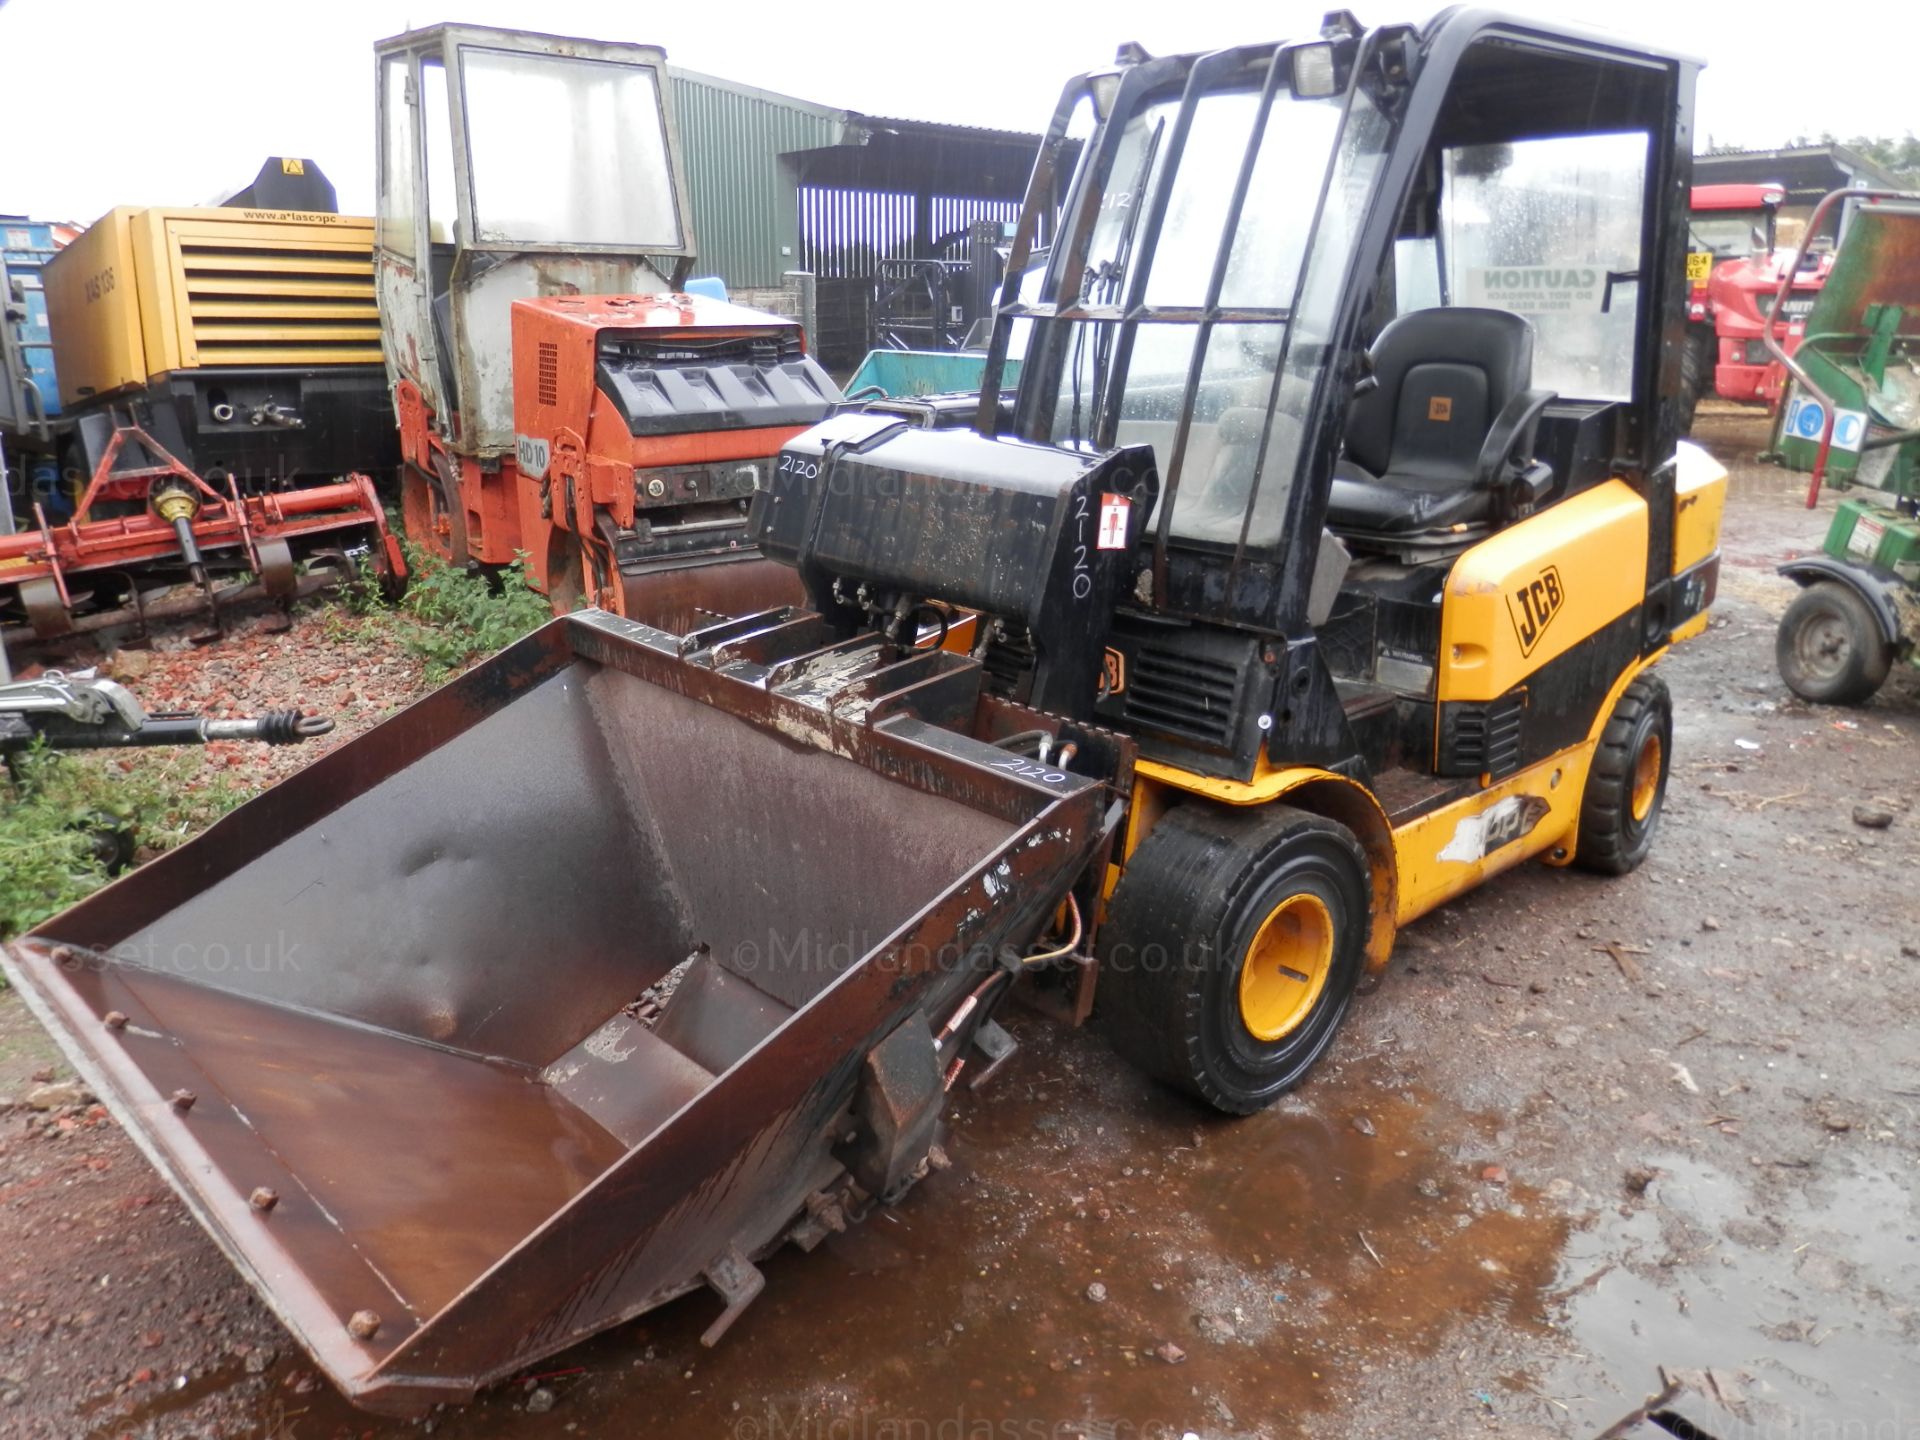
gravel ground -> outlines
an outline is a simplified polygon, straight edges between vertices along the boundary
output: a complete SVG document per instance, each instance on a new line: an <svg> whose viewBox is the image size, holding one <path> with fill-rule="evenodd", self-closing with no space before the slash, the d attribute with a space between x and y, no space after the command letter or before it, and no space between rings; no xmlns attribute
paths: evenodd
<svg viewBox="0 0 1920 1440"><path fill-rule="evenodd" d="M1016 1016L1021 1051L992 1088L955 1101L950 1170L814 1254L775 1257L766 1294L713 1352L696 1344L714 1302L693 1297L555 1359L543 1372L427 1422L440 1435L982 1436L1590 1437L1658 1386L1661 1366L1692 1382L1682 1408L1715 1437L1920 1435L1920 1084L1919 687L1906 675L1857 713L1801 706L1777 680L1772 626L1793 592L1772 564L1817 542L1827 517L1798 508L1799 480L1747 462L1765 436L1750 416L1708 409L1700 434L1736 471L1720 600L1711 631L1662 665L1677 702L1674 773L1660 842L1646 867L1617 882L1530 866L1412 926L1320 1075L1276 1111L1235 1123L1205 1116L1131 1075L1095 1037ZM355 1414L323 1385L105 1113L69 1094L67 1107L0 1114L0 1432L12 1436L392 1436L427 1428ZM413 692L419 671L389 649L311 615L290 635L156 654L136 683L150 705L300 706L338 715L343 739ZM22 1100L58 1064L15 998L0 994L0 1095ZM311 751L242 755L237 765L261 780ZM1854 823L1861 804L1893 811L1887 830Z"/></svg>
<svg viewBox="0 0 1920 1440"><path fill-rule="evenodd" d="M324 605L302 603L293 629L275 633L259 615L241 618L227 637L210 645L195 645L179 627L159 633L146 649L80 650L60 662L72 670L92 664L133 691L148 711L185 710L221 717L241 717L286 707L335 719L335 732L294 747L218 741L200 751L207 774L224 773L249 788L265 788L422 694L422 661L395 643L390 629ZM136 762L137 752L122 757Z"/></svg>

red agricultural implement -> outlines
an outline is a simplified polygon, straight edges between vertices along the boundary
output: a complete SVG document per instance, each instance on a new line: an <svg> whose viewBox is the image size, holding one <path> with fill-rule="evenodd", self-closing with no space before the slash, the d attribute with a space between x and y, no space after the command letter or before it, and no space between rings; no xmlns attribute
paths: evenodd
<svg viewBox="0 0 1920 1440"><path fill-rule="evenodd" d="M355 474L335 483L244 497L232 480L222 494L135 424L118 424L71 517L56 524L36 502L32 526L0 539L0 637L15 645L163 618L204 613L214 634L224 609L263 598L285 605L353 574L355 553L366 553L383 587L396 593L406 583L406 562L369 477Z"/></svg>

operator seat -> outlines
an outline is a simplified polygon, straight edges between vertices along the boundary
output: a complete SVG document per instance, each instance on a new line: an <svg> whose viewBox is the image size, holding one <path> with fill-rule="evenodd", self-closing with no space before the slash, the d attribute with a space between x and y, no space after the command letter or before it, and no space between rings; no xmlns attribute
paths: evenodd
<svg viewBox="0 0 1920 1440"><path fill-rule="evenodd" d="M1502 311L1461 306L1414 311L1387 324L1368 353L1370 367L1350 408L1344 439L1345 456L1336 466L1327 509L1328 528L1365 548L1394 552L1468 540L1529 513L1552 489L1552 470L1532 457L1538 419L1555 393L1531 388L1533 327L1524 317Z"/></svg>

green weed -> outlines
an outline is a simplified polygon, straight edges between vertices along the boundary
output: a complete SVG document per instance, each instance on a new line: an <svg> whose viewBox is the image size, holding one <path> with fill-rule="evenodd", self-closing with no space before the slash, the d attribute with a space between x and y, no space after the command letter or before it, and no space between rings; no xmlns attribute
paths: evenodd
<svg viewBox="0 0 1920 1440"><path fill-rule="evenodd" d="M436 686L478 659L510 645L553 617L548 600L530 588L523 554L489 577L475 577L416 551L408 556L413 575L398 610L405 621L397 637L408 650L422 658L426 683Z"/></svg>
<svg viewBox="0 0 1920 1440"><path fill-rule="evenodd" d="M78 901L109 880L116 855L128 849L145 853L173 848L251 796L251 790L222 773L209 776L199 752L147 750L129 754L28 752L14 759L11 784L0 778L0 939L18 934Z"/></svg>
<svg viewBox="0 0 1920 1440"><path fill-rule="evenodd" d="M322 623L330 640L386 637L423 661L423 679L428 686L439 685L477 661L511 644L553 617L548 601L529 587L524 554L505 567L479 576L447 565L443 560L406 543L410 577L405 595L395 604L385 600L377 575L363 558L358 573L339 590L336 604L326 610Z"/></svg>

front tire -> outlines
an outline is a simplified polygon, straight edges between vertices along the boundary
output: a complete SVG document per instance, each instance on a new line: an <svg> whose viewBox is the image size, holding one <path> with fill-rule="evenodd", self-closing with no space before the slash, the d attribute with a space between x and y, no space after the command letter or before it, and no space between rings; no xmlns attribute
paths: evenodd
<svg viewBox="0 0 1920 1440"><path fill-rule="evenodd" d="M1097 1020L1118 1053L1145 1071L1231 1114L1252 1114L1299 1084L1331 1044L1362 973L1372 898L1369 860L1350 831L1331 820L1283 805L1238 812L1190 802L1167 815L1129 860L1102 927Z"/></svg>
<svg viewBox="0 0 1920 1440"><path fill-rule="evenodd" d="M1644 674L1630 683L1617 701L1594 754L1584 791L1574 859L1582 868L1608 875L1623 875L1638 867L1650 852L1662 812L1671 759L1672 718L1670 693L1662 678Z"/></svg>
<svg viewBox="0 0 1920 1440"><path fill-rule="evenodd" d="M1891 669L1892 651L1865 600L1846 584L1824 579L1804 589L1784 614L1776 638L1776 659L1783 680L1797 696L1817 704L1862 705L1876 693Z"/></svg>

